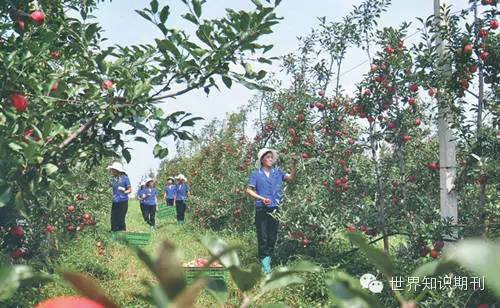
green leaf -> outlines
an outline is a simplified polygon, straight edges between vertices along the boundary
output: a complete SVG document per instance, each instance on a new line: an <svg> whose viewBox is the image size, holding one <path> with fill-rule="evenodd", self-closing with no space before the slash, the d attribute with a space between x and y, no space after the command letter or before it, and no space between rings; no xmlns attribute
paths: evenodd
<svg viewBox="0 0 500 308"><path fill-rule="evenodd" d="M253 289L255 285L259 282L262 277L262 273L259 265L255 264L252 264L249 271L244 270L237 266L233 266L229 268L230 273L233 280L238 287L240 291L245 292Z"/></svg>
<svg viewBox="0 0 500 308"><path fill-rule="evenodd" d="M185 289L186 285L184 270L174 245L170 241L166 240L162 242L162 243L158 257L156 261L155 266L158 278L163 289L170 299L174 299ZM194 293L196 290L192 290ZM187 301L190 298L186 298Z"/></svg>
<svg viewBox="0 0 500 308"><path fill-rule="evenodd" d="M122 155L125 159L127 163L130 163L131 159L131 155L129 151L127 150L129 149L122 149Z"/></svg>
<svg viewBox="0 0 500 308"><path fill-rule="evenodd" d="M222 78L223 83L227 86L226 87L230 89L232 85L232 79L227 76L223 75Z"/></svg>
<svg viewBox="0 0 500 308"><path fill-rule="evenodd" d="M229 246L226 242L219 238L211 235L207 235L202 238L201 242L207 249L212 256L216 256L224 267L229 268L233 266L240 266L240 261L238 256L235 250Z"/></svg>
<svg viewBox="0 0 500 308"><path fill-rule="evenodd" d="M359 233L347 233L346 236L349 240L359 247L361 251L365 253L369 261L379 269L385 276L389 278L394 275L394 267L393 262L391 257L383 251L371 246L367 243L365 238Z"/></svg>
<svg viewBox="0 0 500 308"><path fill-rule="evenodd" d="M139 137L135 137L134 140L139 142L148 143L147 139L143 137L137 136Z"/></svg>
<svg viewBox="0 0 500 308"><path fill-rule="evenodd" d="M150 2L151 10L153 13L157 13L158 9L158 2L157 0L153 0Z"/></svg>
<svg viewBox="0 0 500 308"><path fill-rule="evenodd" d="M312 273L319 272L320 268L314 264L310 262L303 261L288 267L284 267L276 268L273 272L271 276L264 282L261 288L261 293L265 293L278 288L282 288L292 284L302 283L303 279L297 274L304 273Z"/></svg>
<svg viewBox="0 0 500 308"><path fill-rule="evenodd" d="M16 143L9 143L9 149L10 147L13 151L20 152L23 150L23 147L20 145Z"/></svg>
<svg viewBox="0 0 500 308"><path fill-rule="evenodd" d="M2 191L0 191L0 208L6 206L7 204L11 199L11 189L9 186Z"/></svg>
<svg viewBox="0 0 500 308"><path fill-rule="evenodd" d="M163 7L161 11L160 12L160 21L163 25L166 22L169 16L170 12L170 8L167 4L167 6Z"/></svg>
<svg viewBox="0 0 500 308"><path fill-rule="evenodd" d="M329 274L329 277L326 282L330 298L341 307L377 308L382 307L375 297L364 290L360 284L359 280L343 272L334 272Z"/></svg>
<svg viewBox="0 0 500 308"><path fill-rule="evenodd" d="M192 0L192 3L194 11L197 17L199 18L201 15L202 10L201 9L201 2L198 0Z"/></svg>
<svg viewBox="0 0 500 308"><path fill-rule="evenodd" d="M176 297L172 307L176 308L193 307L196 300L198 296L205 286L206 284L206 279L202 278L198 278L193 284L188 287L184 288L184 290Z"/></svg>
<svg viewBox="0 0 500 308"><path fill-rule="evenodd" d="M449 248L449 250L445 252L445 260L455 261L469 270L481 276L484 276L486 286L494 292L498 296L500 296L500 242L491 242L480 239L472 239L470 240L464 240Z"/></svg>
<svg viewBox="0 0 500 308"><path fill-rule="evenodd" d="M135 12L136 12L141 16L147 20L150 21L152 21L151 17L145 12L140 10L135 10Z"/></svg>
<svg viewBox="0 0 500 308"><path fill-rule="evenodd" d="M15 266L2 266L0 269L0 301L6 300L12 297L21 285L23 279L25 279L33 277L33 273L29 267L24 265L17 265Z"/></svg>
<svg viewBox="0 0 500 308"><path fill-rule="evenodd" d="M86 297L104 305L105 307L114 308L120 308L117 304L113 302L102 288L91 278L85 274L79 273L67 272L63 272L63 276L65 280L69 281L74 288Z"/></svg>
<svg viewBox="0 0 500 308"><path fill-rule="evenodd" d="M266 58L260 57L258 58L258 62L269 64L272 64L272 61Z"/></svg>
<svg viewBox="0 0 500 308"><path fill-rule="evenodd" d="M55 165L50 163L43 165L43 168L46 174L49 176L58 171L58 167Z"/></svg>
<svg viewBox="0 0 500 308"><path fill-rule="evenodd" d="M180 58L181 56L180 52L179 51L172 41L171 41L168 39L161 40L157 39L156 38L157 45L160 50L161 51L165 53L167 51L173 54L176 59Z"/></svg>

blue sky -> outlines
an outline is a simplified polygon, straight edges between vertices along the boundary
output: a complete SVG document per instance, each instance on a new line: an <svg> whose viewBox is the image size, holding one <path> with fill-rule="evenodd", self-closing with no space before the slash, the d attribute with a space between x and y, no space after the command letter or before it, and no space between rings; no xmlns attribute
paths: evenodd
<svg viewBox="0 0 500 308"><path fill-rule="evenodd" d="M297 50L297 37L308 34L312 28L318 24L317 17L326 16L328 20L339 20L351 10L352 5L360 4L362 0L283 0L277 10L278 15L284 17L281 23L275 27L274 32L266 37L266 42L271 42L275 46L270 54L274 56L279 56ZM134 10L149 7L149 1L131 0L116 0L111 3L107 2L99 5L99 9L94 14L104 30L108 45L129 45L154 42L155 38L160 37L159 31L151 24L138 15ZM162 105L166 112L170 113L178 110L184 110L209 121L214 118L223 118L226 113L236 111L238 107L244 105L257 92L249 90L242 86L236 85L229 89L221 88L222 92L213 92L207 97L202 90L189 93L174 100L167 101ZM410 21L414 22L412 33L418 24L414 17L426 17L433 12L433 0L393 0L390 9L381 17L380 26L396 26L405 21ZM134 188L148 169L156 170L160 162L152 156L153 141L151 144L131 143L132 151L132 161L126 167ZM240 9L251 9L253 5L250 0L208 0L203 9L203 17L210 18L224 15L225 8ZM190 24L179 17L184 11L184 4L179 0L164 1L160 0L160 7L167 4L171 5L171 14L167 24L171 28L193 29ZM345 89L352 89L355 83L369 68L369 62L347 74L343 75L341 80ZM365 60L366 56L360 50L352 50L347 57L343 71L347 71ZM441 0L453 6L453 11L466 7L468 0ZM171 139L168 143L172 155L175 155L175 146ZM268 67L268 71L279 72L278 64ZM204 122L199 122L198 129L202 126ZM413 39L419 39L417 34Z"/></svg>

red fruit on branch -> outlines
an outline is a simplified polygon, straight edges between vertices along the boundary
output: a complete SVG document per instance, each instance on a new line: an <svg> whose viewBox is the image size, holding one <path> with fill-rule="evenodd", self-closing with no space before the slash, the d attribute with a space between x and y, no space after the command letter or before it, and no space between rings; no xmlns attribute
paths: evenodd
<svg viewBox="0 0 500 308"><path fill-rule="evenodd" d="M463 49L464 53L468 54L472 54L473 49L473 45L472 44L468 44L466 45L465 45Z"/></svg>
<svg viewBox="0 0 500 308"><path fill-rule="evenodd" d="M76 308L105 308L104 305L84 297L70 296L61 296L59 297L51 298L40 303L35 306L35 308L69 308L67 307Z"/></svg>
<svg viewBox="0 0 500 308"><path fill-rule="evenodd" d="M346 164L345 160L341 159L339 159L338 162L341 166L344 166Z"/></svg>
<svg viewBox="0 0 500 308"><path fill-rule="evenodd" d="M36 10L38 11L33 11L30 15L30 17L33 21L35 23L38 25L42 25L44 23L45 19L45 15L42 11Z"/></svg>
<svg viewBox="0 0 500 308"><path fill-rule="evenodd" d="M409 176L408 177L408 181L414 183L417 181L417 177L415 175L411 175Z"/></svg>
<svg viewBox="0 0 500 308"><path fill-rule="evenodd" d="M430 256L435 259L439 258L440 255L439 252L433 249L433 250L430 251Z"/></svg>
<svg viewBox="0 0 500 308"><path fill-rule="evenodd" d="M436 93L436 89L431 87L430 89L429 87L428 94L430 97L434 97Z"/></svg>
<svg viewBox="0 0 500 308"><path fill-rule="evenodd" d="M61 55L61 52L59 51L52 51L50 54L51 58L55 60L59 59Z"/></svg>
<svg viewBox="0 0 500 308"><path fill-rule="evenodd" d="M445 244L444 241L440 240L434 243L434 250L438 251L438 252L442 250L443 249Z"/></svg>
<svg viewBox="0 0 500 308"><path fill-rule="evenodd" d="M300 113L301 114L298 114L296 118L298 122L303 122L305 118L304 114Z"/></svg>
<svg viewBox="0 0 500 308"><path fill-rule="evenodd" d="M384 75L380 75L375 77L375 81L380 83L384 81L385 80L385 76Z"/></svg>
<svg viewBox="0 0 500 308"><path fill-rule="evenodd" d="M392 86L388 88L388 92L391 94L395 94L397 89L396 87Z"/></svg>
<svg viewBox="0 0 500 308"><path fill-rule="evenodd" d="M404 47L404 42L402 41L398 41L398 47L399 49L403 49Z"/></svg>
<svg viewBox="0 0 500 308"><path fill-rule="evenodd" d="M415 84L411 84L409 88L411 92L417 92L419 90L419 86L418 85L414 83Z"/></svg>
<svg viewBox="0 0 500 308"><path fill-rule="evenodd" d="M392 181L392 185L394 188L398 188L400 186L400 182L398 180L394 180Z"/></svg>
<svg viewBox="0 0 500 308"><path fill-rule="evenodd" d="M482 4L485 5L490 5L494 4L494 1L496 0L482 0Z"/></svg>
<svg viewBox="0 0 500 308"><path fill-rule="evenodd" d="M396 128L397 127L396 123L392 122L389 122L387 126L388 129L392 130Z"/></svg>
<svg viewBox="0 0 500 308"><path fill-rule="evenodd" d="M309 157L308 153L302 153L302 158L305 160L309 158Z"/></svg>
<svg viewBox="0 0 500 308"><path fill-rule="evenodd" d="M325 91L323 90L319 90L318 93L319 96L324 97L325 95Z"/></svg>
<svg viewBox="0 0 500 308"><path fill-rule="evenodd" d="M18 237L24 237L25 233L25 232L22 226L15 226L11 229L10 233L15 236Z"/></svg>
<svg viewBox="0 0 500 308"><path fill-rule="evenodd" d="M366 96L371 96L372 94L371 90L369 89L365 89L363 94Z"/></svg>
<svg viewBox="0 0 500 308"><path fill-rule="evenodd" d="M420 119L416 119L415 121L415 125L418 126L420 126L422 122L421 121Z"/></svg>
<svg viewBox="0 0 500 308"><path fill-rule="evenodd" d="M48 226L47 224L46 231L48 233L53 233L55 231L55 227L54 226L49 224Z"/></svg>
<svg viewBox="0 0 500 308"><path fill-rule="evenodd" d="M52 92L57 92L58 90L58 85L59 87L58 81L55 81L51 88Z"/></svg>
<svg viewBox="0 0 500 308"><path fill-rule="evenodd" d="M10 95L10 100L13 107L19 112L24 112L27 108L29 104L28 101L24 95L17 93L15 93Z"/></svg>
<svg viewBox="0 0 500 308"><path fill-rule="evenodd" d="M301 242L302 246L305 248L310 244L310 240L306 238L303 238Z"/></svg>
<svg viewBox="0 0 500 308"><path fill-rule="evenodd" d="M17 248L13 250L10 255L13 260L15 260L19 259L23 257L24 253L22 249Z"/></svg>
<svg viewBox="0 0 500 308"><path fill-rule="evenodd" d="M439 163L435 162L430 162L432 163L429 163L426 165L429 169L434 170L439 170L440 166L439 167Z"/></svg>
<svg viewBox="0 0 500 308"><path fill-rule="evenodd" d="M469 66L469 72L472 73L476 73L477 71L477 65L475 64L473 64Z"/></svg>
<svg viewBox="0 0 500 308"><path fill-rule="evenodd" d="M494 19L495 20L491 20L490 23L490 28L494 30L498 28L499 24L498 20Z"/></svg>
<svg viewBox="0 0 500 308"><path fill-rule="evenodd" d="M489 56L489 52L487 51L482 51L480 54L480 56L481 60L485 61Z"/></svg>
<svg viewBox="0 0 500 308"><path fill-rule="evenodd" d="M394 50L390 44L388 44L384 49L384 50L387 54L391 54L395 51Z"/></svg>
<svg viewBox="0 0 500 308"><path fill-rule="evenodd" d="M408 99L409 106L410 105L412 106L416 105L416 99L412 97Z"/></svg>
<svg viewBox="0 0 500 308"><path fill-rule="evenodd" d="M75 226L72 224L68 224L66 228L68 232L72 232L75 231Z"/></svg>
<svg viewBox="0 0 500 308"><path fill-rule="evenodd" d="M114 82L111 80L106 80L102 82L101 87L102 89L107 90L111 89L114 85Z"/></svg>
<svg viewBox="0 0 500 308"><path fill-rule="evenodd" d="M373 72L377 70L377 65L373 64L371 64L370 67L370 71Z"/></svg>
<svg viewBox="0 0 500 308"><path fill-rule="evenodd" d="M480 36L478 37L485 38L487 37L489 33L488 29L484 28L482 28L482 30L481 28L478 34Z"/></svg>
<svg viewBox="0 0 500 308"><path fill-rule="evenodd" d="M18 19L17 22L17 24L19 28L23 33L25 29L25 24L24 20L20 19Z"/></svg>
<svg viewBox="0 0 500 308"><path fill-rule="evenodd" d="M88 213L84 213L82 217L84 218L82 219L89 220L91 219L91 215Z"/></svg>
<svg viewBox="0 0 500 308"><path fill-rule="evenodd" d="M355 226L351 224L352 225L347 226L346 230L348 231L346 232L352 232L350 233L356 232L356 228Z"/></svg>
<svg viewBox="0 0 500 308"><path fill-rule="evenodd" d="M70 205L67 207L67 211L71 213L75 211L76 209L74 205Z"/></svg>
<svg viewBox="0 0 500 308"><path fill-rule="evenodd" d="M411 136L407 135L403 135L403 142L409 142L411 140Z"/></svg>
<svg viewBox="0 0 500 308"><path fill-rule="evenodd" d="M315 104L314 104L317 109L318 107L318 110L324 110L325 107L323 103L319 102L315 102Z"/></svg>
<svg viewBox="0 0 500 308"><path fill-rule="evenodd" d="M355 144L354 143L354 140L353 139L349 137L348 139L348 143L351 145Z"/></svg>

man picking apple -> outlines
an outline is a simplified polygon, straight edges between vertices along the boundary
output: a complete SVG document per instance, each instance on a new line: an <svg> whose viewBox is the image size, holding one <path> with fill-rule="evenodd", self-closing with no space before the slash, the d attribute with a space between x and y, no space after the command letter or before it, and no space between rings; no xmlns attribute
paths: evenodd
<svg viewBox="0 0 500 308"><path fill-rule="evenodd" d="M256 207L255 222L257 234L258 246L258 256L261 261L262 271L268 275L271 271L271 259L277 238L278 227L279 223L271 214L279 211L279 206L283 196L282 186L284 181L289 181L295 179L296 175L296 158L292 157L292 169L290 174L285 173L280 169L272 166L276 163L278 156L277 151L265 148L259 151L256 163L256 170L251 174L246 192L251 196L256 199Z"/></svg>

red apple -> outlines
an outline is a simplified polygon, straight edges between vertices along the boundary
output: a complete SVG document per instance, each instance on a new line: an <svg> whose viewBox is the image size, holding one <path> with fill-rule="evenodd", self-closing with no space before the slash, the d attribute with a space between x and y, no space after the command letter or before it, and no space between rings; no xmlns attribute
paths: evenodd
<svg viewBox="0 0 500 308"><path fill-rule="evenodd" d="M495 20L491 20L490 23L490 28L494 30L498 28L499 24L498 20L494 19Z"/></svg>
<svg viewBox="0 0 500 308"><path fill-rule="evenodd" d="M470 64L469 71L470 73L474 73L477 72L477 66L476 64L472 64L471 66Z"/></svg>
<svg viewBox="0 0 500 308"><path fill-rule="evenodd" d="M12 106L19 112L24 112L27 108L29 104L29 103L25 96L21 94L17 93L15 93L10 95L10 98Z"/></svg>
<svg viewBox="0 0 500 308"><path fill-rule="evenodd" d="M366 96L371 96L372 94L371 90L369 89L365 89L363 94Z"/></svg>
<svg viewBox="0 0 500 308"><path fill-rule="evenodd" d="M49 224L48 226L47 224L46 231L48 233L53 233L55 231L55 227L54 226Z"/></svg>
<svg viewBox="0 0 500 308"><path fill-rule="evenodd" d="M302 158L305 160L309 158L309 157L308 153L302 153Z"/></svg>
<svg viewBox="0 0 500 308"><path fill-rule="evenodd" d="M11 229L10 233L15 236L20 237L24 237L25 233L23 227L21 226L15 226Z"/></svg>
<svg viewBox="0 0 500 308"><path fill-rule="evenodd" d="M111 80L106 80L102 82L101 88L105 90L109 90L110 89L114 86L114 82Z"/></svg>
<svg viewBox="0 0 500 308"><path fill-rule="evenodd" d="M20 19L18 19L17 22L17 24L20 30L24 32L25 28L25 24L24 20Z"/></svg>
<svg viewBox="0 0 500 308"><path fill-rule="evenodd" d="M325 91L323 90L319 90L318 93L319 96L324 97L325 95Z"/></svg>
<svg viewBox="0 0 500 308"><path fill-rule="evenodd" d="M371 64L370 67L370 71L373 72L377 70L377 65L373 64Z"/></svg>
<svg viewBox="0 0 500 308"><path fill-rule="evenodd" d="M10 255L12 259L16 260L22 258L24 253L22 249L17 248L13 250Z"/></svg>
<svg viewBox="0 0 500 308"><path fill-rule="evenodd" d="M298 117L296 117L298 122L303 122L305 118L304 114L301 113L296 116Z"/></svg>
<svg viewBox="0 0 500 308"><path fill-rule="evenodd" d="M428 94L429 96L434 97L436 93L436 89L431 87L430 89L429 87Z"/></svg>
<svg viewBox="0 0 500 308"><path fill-rule="evenodd" d="M416 119L415 121L415 125L418 126L420 126L422 122L421 121L420 119Z"/></svg>
<svg viewBox="0 0 500 308"><path fill-rule="evenodd" d="M350 233L356 232L356 228L355 226L351 224L352 225L347 226L346 230L348 231L346 232L352 232Z"/></svg>
<svg viewBox="0 0 500 308"><path fill-rule="evenodd" d="M38 25L42 25L44 23L45 19L45 15L42 11L36 10L38 11L33 11L30 15L30 17L33 21L34 22Z"/></svg>
<svg viewBox="0 0 500 308"><path fill-rule="evenodd" d="M443 249L445 244L444 241L440 240L439 240L434 243L434 250L438 251L438 252L442 250Z"/></svg>
<svg viewBox="0 0 500 308"><path fill-rule="evenodd" d="M463 49L464 53L468 54L472 54L473 49L473 45L472 44L468 44L466 45L465 45Z"/></svg>
<svg viewBox="0 0 500 308"><path fill-rule="evenodd" d="M61 52L59 51L52 51L50 54L51 58L55 60L59 59L61 55Z"/></svg>
<svg viewBox="0 0 500 308"><path fill-rule="evenodd" d="M394 188L398 188L400 186L400 182L398 180L394 180L392 181L392 185Z"/></svg>
<svg viewBox="0 0 500 308"><path fill-rule="evenodd" d="M66 228L67 230L67 231L71 232L75 231L75 228L73 224L68 224Z"/></svg>
<svg viewBox="0 0 500 308"><path fill-rule="evenodd" d="M345 160L341 159L338 160L339 165L344 166L346 164Z"/></svg>
<svg viewBox="0 0 500 308"><path fill-rule="evenodd" d="M409 88L411 92L417 92L419 89L418 85L414 83L415 84L411 84Z"/></svg>
<svg viewBox="0 0 500 308"><path fill-rule="evenodd" d="M389 122L387 128L391 130L396 128L397 127L395 123L393 122Z"/></svg>
<svg viewBox="0 0 500 308"><path fill-rule="evenodd" d="M403 142L407 142L411 140L411 136L407 135L403 135Z"/></svg>
<svg viewBox="0 0 500 308"><path fill-rule="evenodd" d="M430 256L435 259L439 258L439 254L440 255L438 251L434 250L431 250L430 252Z"/></svg>
<svg viewBox="0 0 500 308"><path fill-rule="evenodd" d="M55 81L51 88L51 89L53 92L57 92L58 90L58 81Z"/></svg>
<svg viewBox="0 0 500 308"><path fill-rule="evenodd" d="M71 213L75 211L75 209L76 209L74 205L70 205L67 207L67 211Z"/></svg>
<svg viewBox="0 0 500 308"><path fill-rule="evenodd" d="M59 297L51 298L40 303L35 306L35 308L70 308L68 307L75 308L105 308L104 305L84 297L70 296L61 296Z"/></svg>
<svg viewBox="0 0 500 308"><path fill-rule="evenodd" d="M478 32L479 37L483 38L487 37L489 33L488 29L484 28L482 28L481 30L480 28L479 34Z"/></svg>
<svg viewBox="0 0 500 308"><path fill-rule="evenodd" d="M384 49L384 51L388 54L392 54L394 50L393 49L391 45L389 43Z"/></svg>
<svg viewBox="0 0 500 308"><path fill-rule="evenodd" d="M409 106L410 105L412 106L416 105L416 99L412 97L408 99Z"/></svg>
<svg viewBox="0 0 500 308"><path fill-rule="evenodd" d="M363 224L361 226L360 224L359 230L363 232L367 231L367 227Z"/></svg>
<svg viewBox="0 0 500 308"><path fill-rule="evenodd" d="M482 4L485 5L492 5L494 2L494 0L482 0Z"/></svg>
<svg viewBox="0 0 500 308"><path fill-rule="evenodd" d="M408 177L408 181L414 183L417 181L417 177L415 175L411 175L409 176Z"/></svg>
<svg viewBox="0 0 500 308"><path fill-rule="evenodd" d="M306 239L308 238L303 238L305 239L302 239L301 243L305 249L310 243L310 240Z"/></svg>
<svg viewBox="0 0 500 308"><path fill-rule="evenodd" d="M91 219L91 215L88 213L84 213L82 217L87 220Z"/></svg>
<svg viewBox="0 0 500 308"><path fill-rule="evenodd" d="M317 109L318 107L318 110L324 110L325 107L323 103L319 102L315 102L315 104L314 104Z"/></svg>
<svg viewBox="0 0 500 308"><path fill-rule="evenodd" d="M489 52L486 51L482 51L480 54L480 56L481 60L485 61L489 56Z"/></svg>

